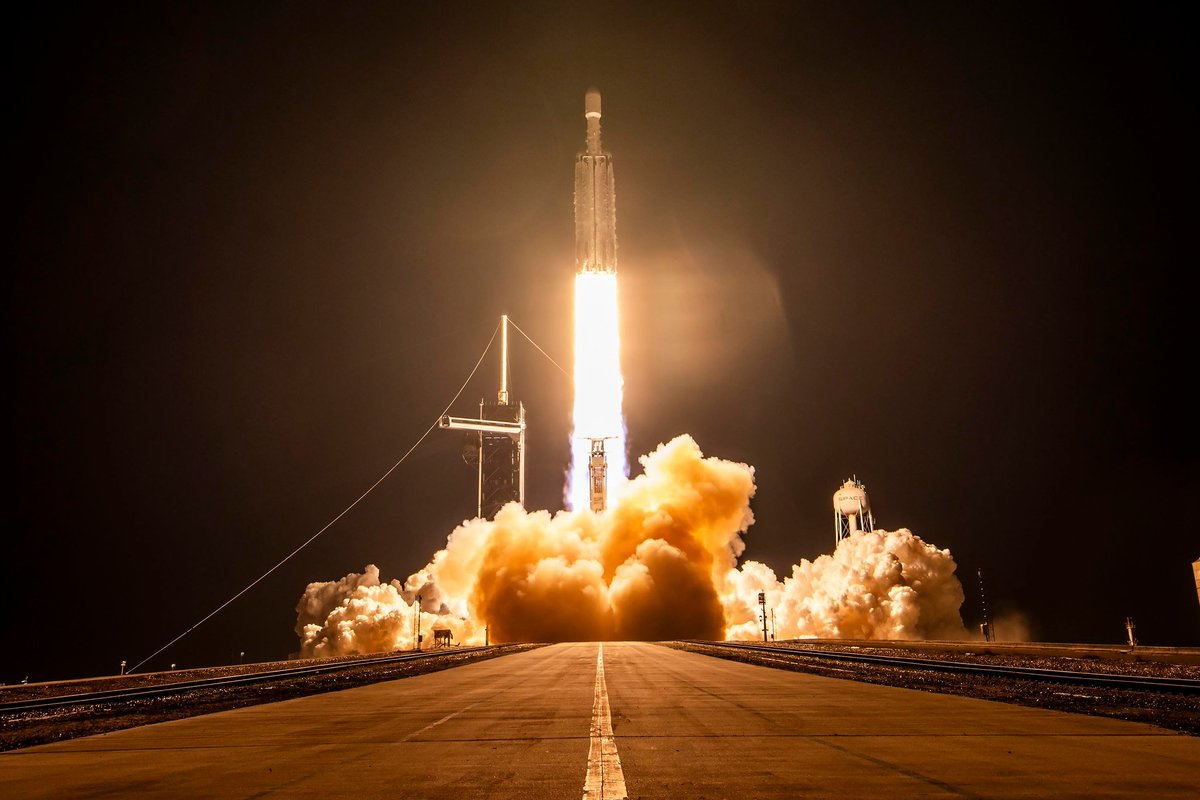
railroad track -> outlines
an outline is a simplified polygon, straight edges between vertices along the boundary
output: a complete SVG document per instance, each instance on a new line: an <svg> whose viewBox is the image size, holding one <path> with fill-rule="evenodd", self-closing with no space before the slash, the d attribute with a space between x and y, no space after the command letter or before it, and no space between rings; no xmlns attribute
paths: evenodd
<svg viewBox="0 0 1200 800"><path fill-rule="evenodd" d="M236 687L323 674L370 666L378 666L500 649L505 646L482 647L478 646L447 650L411 652L402 654L324 664L310 665L252 673L204 678L159 685L89 692L0 703L0 714L40 710L70 706L90 706L113 702L162 697L202 689Z"/></svg>
<svg viewBox="0 0 1200 800"><path fill-rule="evenodd" d="M785 647L743 642L717 642L692 640L692 643L714 647L804 658L937 671L941 672L1034 680L1077 685L1200 694L1200 680L1181 678L1169 678L1069 671L963 662L909 657L877 655L838 650L822 650L799 647Z"/></svg>

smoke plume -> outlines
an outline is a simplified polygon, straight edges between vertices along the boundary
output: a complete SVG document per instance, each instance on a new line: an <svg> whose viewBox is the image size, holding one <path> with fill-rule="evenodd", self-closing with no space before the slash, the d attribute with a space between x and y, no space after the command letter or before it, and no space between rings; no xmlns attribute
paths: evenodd
<svg viewBox="0 0 1200 800"><path fill-rule="evenodd" d="M777 638L915 639L962 638L966 635L959 612L964 596L951 553L926 543L907 529L892 531L878 529L872 532L857 532L842 540L833 554L823 555L812 561L803 559L782 582L776 580L774 572L761 563L748 562L730 575L725 599L731 639L762 638L762 624L757 605L757 593L765 591L767 608L775 611L775 631Z"/></svg>
<svg viewBox="0 0 1200 800"><path fill-rule="evenodd" d="M491 520L475 519L460 524L429 564L403 581L382 582L375 565L337 581L310 583L297 606L297 630L303 656L327 656L411 648L420 604L423 631L448 628L456 643L483 643L485 626L492 642L761 638L758 592L766 592L767 607L774 610L777 637L910 638L965 636L958 612L963 596L949 551L936 549L906 530L854 534L840 543L835 553L801 561L781 583L769 567L754 561L736 565L744 549L742 535L753 522L750 502L755 490L752 466L704 456L691 437L683 434L640 459L644 473L623 484L601 515L587 510L529 513L513 502Z"/></svg>

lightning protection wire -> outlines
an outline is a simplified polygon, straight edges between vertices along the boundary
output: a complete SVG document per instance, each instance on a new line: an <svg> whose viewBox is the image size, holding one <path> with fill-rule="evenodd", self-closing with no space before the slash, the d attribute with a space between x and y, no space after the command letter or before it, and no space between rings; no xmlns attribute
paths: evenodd
<svg viewBox="0 0 1200 800"><path fill-rule="evenodd" d="M565 375L569 378L573 377L539 345L511 319L511 316L508 321L517 331L557 368Z"/></svg>
<svg viewBox="0 0 1200 800"><path fill-rule="evenodd" d="M490 350L499 329L499 322L494 329L487 345L465 381L445 408L414 444L380 477L364 492L325 525L277 563L241 590L179 635L131 668L127 674L133 674L144 664L175 644L231 604L322 535L364 499L396 470L429 435L461 395L474 376Z"/></svg>

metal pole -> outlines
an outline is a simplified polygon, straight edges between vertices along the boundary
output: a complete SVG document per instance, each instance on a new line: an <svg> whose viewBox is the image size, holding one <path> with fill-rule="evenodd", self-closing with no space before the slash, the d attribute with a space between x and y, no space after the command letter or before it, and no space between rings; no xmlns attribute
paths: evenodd
<svg viewBox="0 0 1200 800"><path fill-rule="evenodd" d="M977 572L979 580L981 604L983 615L983 621L980 628L986 642L991 642L993 638L993 630L987 605L982 574L982 569L978 568Z"/></svg>
<svg viewBox="0 0 1200 800"><path fill-rule="evenodd" d="M508 405L508 317L506 314L501 317L501 386L498 397L500 404L504 405Z"/></svg>
<svg viewBox="0 0 1200 800"><path fill-rule="evenodd" d="M483 483L484 461L483 432L478 432L477 487L477 517L482 518L482 493ZM483 418L483 405L481 401L480 408L480 417Z"/></svg>
<svg viewBox="0 0 1200 800"><path fill-rule="evenodd" d="M518 441L519 479L519 502L523 509L525 506L525 458L526 436L524 423L525 419L525 411L523 403L520 403L519 420L522 423Z"/></svg>
<svg viewBox="0 0 1200 800"><path fill-rule="evenodd" d="M416 597L416 602L414 620L414 650L420 651L420 617L422 596L419 593Z"/></svg>
<svg viewBox="0 0 1200 800"><path fill-rule="evenodd" d="M762 613L762 621L763 641L768 642L768 636L767 617L765 603L765 592L760 591L758 594L758 599Z"/></svg>

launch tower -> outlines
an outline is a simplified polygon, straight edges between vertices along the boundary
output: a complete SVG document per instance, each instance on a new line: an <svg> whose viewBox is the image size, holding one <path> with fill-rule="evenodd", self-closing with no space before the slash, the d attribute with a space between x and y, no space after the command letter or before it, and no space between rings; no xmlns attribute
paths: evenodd
<svg viewBox="0 0 1200 800"><path fill-rule="evenodd" d="M478 515L490 519L506 504L515 501L524 505L524 476L523 461L525 418L525 410L522 403L480 401L480 419L485 423L507 423L502 431L484 430L479 431L478 460ZM520 430L514 434L511 428L515 427Z"/></svg>
<svg viewBox="0 0 1200 800"><path fill-rule="evenodd" d="M440 428L470 431L463 455L468 464L477 468L477 516L490 520L506 504L514 501L524 505L524 490L525 478L524 459L526 423L523 403L510 401L508 386L508 367L507 342L508 316L501 317L501 385L495 402L481 400L478 419L444 416L439 422Z"/></svg>

